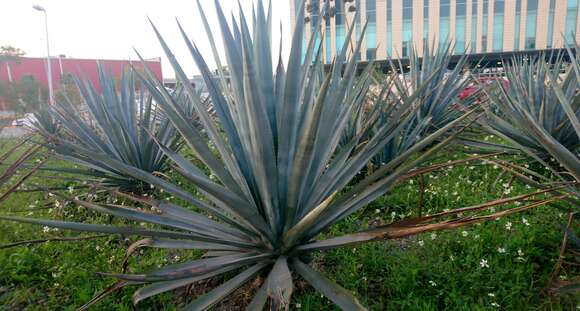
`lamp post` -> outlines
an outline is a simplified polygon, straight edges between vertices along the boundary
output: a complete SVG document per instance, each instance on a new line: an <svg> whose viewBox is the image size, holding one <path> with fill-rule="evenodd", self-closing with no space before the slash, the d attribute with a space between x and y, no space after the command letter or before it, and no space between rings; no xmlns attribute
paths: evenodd
<svg viewBox="0 0 580 311"><path fill-rule="evenodd" d="M39 5L33 5L33 9L44 13L45 19L46 42L47 48L47 76L48 80L49 96L49 105L52 105L54 103L53 90L51 61L50 52L49 38L48 31L48 22L46 10L41 6Z"/></svg>

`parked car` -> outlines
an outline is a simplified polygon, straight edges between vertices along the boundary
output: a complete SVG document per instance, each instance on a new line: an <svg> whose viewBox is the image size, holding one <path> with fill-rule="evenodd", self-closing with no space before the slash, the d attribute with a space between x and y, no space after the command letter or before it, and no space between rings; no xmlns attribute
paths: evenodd
<svg viewBox="0 0 580 311"><path fill-rule="evenodd" d="M33 113L26 113L23 118L20 118L13 121L11 125L14 126L22 127L24 126L29 127L33 127L37 120Z"/></svg>
<svg viewBox="0 0 580 311"><path fill-rule="evenodd" d="M490 86L499 81L505 89L509 87L509 82L505 78L501 77L481 77L477 79L477 82L470 85L463 90L459 95L459 100L463 100L479 92L482 88L482 86Z"/></svg>

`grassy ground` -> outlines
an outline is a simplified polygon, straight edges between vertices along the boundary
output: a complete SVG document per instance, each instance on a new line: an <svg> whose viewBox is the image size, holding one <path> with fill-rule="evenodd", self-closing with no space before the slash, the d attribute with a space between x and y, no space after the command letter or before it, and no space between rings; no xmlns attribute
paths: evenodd
<svg viewBox="0 0 580 311"><path fill-rule="evenodd" d="M372 310L577 310L580 303L579 297L565 297L558 300L544 298L540 295L556 259L562 234L559 225L565 221L565 214L553 207L546 206L484 224L435 234L430 233L403 240L380 242L315 254L311 262L317 269L355 293ZM100 291L113 283L112 279L96 276L96 272L120 271L125 249L131 241L110 236L79 242L53 242L0 249L0 310L74 310ZM447 169L426 176L427 188L422 212L427 213L488 201L503 195L513 195L533 191L514 181L512 186L498 168L480 163ZM353 231L417 214L419 203L419 182L415 179L398 186L392 193L381 198L364 210L333 227L327 235ZM88 220L103 223L118 223L115 219L94 214L41 193L16 193L0 205L0 213L25 216L79 221ZM77 233L8 222L0 222L0 245L16 241L61 236L78 236ZM221 279L215 279L188 289L160 295L139 304L139 310L173 310L191 296L219 283ZM131 271L143 271L169 263L199 256L198 252L170 252L147 249L130 260ZM336 310L328 300L298 280L292 310ZM130 298L135 288L127 288L99 303L93 310L133 310ZM230 304L220 306L215 309L232 310L231 304L250 300L252 290L258 285L254 281L230 297ZM46 186L81 186L37 176L26 187L38 182ZM73 188L70 195L82 195L86 190ZM50 166L63 166L58 161Z"/></svg>

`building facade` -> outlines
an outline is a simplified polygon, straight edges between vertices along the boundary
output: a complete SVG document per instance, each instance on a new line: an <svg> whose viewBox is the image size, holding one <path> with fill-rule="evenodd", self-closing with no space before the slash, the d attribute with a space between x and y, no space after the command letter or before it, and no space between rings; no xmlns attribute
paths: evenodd
<svg viewBox="0 0 580 311"><path fill-rule="evenodd" d="M91 81L98 91L100 87L98 76L98 64L100 64L106 72L111 74L116 77L120 77L124 71L128 70L132 66L138 70L143 69L143 64L140 60L132 62L127 60L83 59L69 58L63 56L51 57L52 80L55 90L59 88L61 81L70 75ZM20 57L18 60L9 62L0 62L0 81L18 82L24 77L31 76L46 88L48 87L47 66L47 58ZM161 58L156 58L144 62L158 80L162 81Z"/></svg>
<svg viewBox="0 0 580 311"><path fill-rule="evenodd" d="M396 58L406 58L413 46L420 54L426 45L432 46L441 42L451 41L454 45L454 54L473 53L486 53L524 51L562 48L565 42L580 41L580 25L578 0L330 0L330 9L321 22L324 39L323 54L326 62L329 63L345 41L349 25L354 23L355 27L351 39L355 42L360 37L361 29L367 22L367 31L363 39L360 60ZM313 29L321 17L318 12L323 6L324 0L305 0L305 42L310 39ZM293 27L302 0L290 0Z"/></svg>

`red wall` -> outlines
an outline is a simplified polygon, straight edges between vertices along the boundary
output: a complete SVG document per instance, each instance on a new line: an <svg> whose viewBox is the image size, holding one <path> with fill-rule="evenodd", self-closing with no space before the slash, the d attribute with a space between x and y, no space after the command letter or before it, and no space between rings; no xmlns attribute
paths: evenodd
<svg viewBox="0 0 580 311"><path fill-rule="evenodd" d="M72 74L82 79L88 79L100 90L98 79L97 62L100 62L106 73L112 73L115 77L120 77L123 71L129 68L131 63L136 69L143 68L143 64L139 61L111 60L81 59L65 58L51 58L51 65L53 82L53 86L55 90L59 88L61 76L64 74ZM42 84L46 87L48 87L46 62L46 58L34 58L22 57L19 63L10 63L10 69L13 81L19 81L24 75L31 75ZM162 80L161 64L160 60L152 60L144 62L159 80ZM0 64L0 80L9 81L8 71L5 64Z"/></svg>

